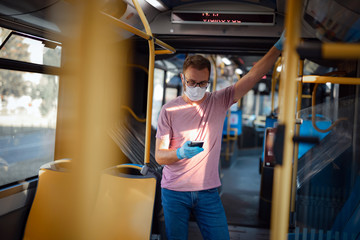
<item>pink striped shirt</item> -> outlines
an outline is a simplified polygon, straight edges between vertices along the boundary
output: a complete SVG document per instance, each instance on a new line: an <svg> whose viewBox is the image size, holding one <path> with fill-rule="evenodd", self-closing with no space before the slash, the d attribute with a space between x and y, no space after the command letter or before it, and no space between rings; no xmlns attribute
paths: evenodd
<svg viewBox="0 0 360 240"><path fill-rule="evenodd" d="M161 183L162 188L178 191L198 191L218 187L221 185L218 170L221 147L223 125L227 111L233 103L234 90L234 86L230 86L226 88L212 93L207 92L206 99L199 105L194 106L185 102L181 96L169 102L162 107L159 117L156 137L170 142L169 149L175 149L179 148L187 141L204 141L204 151L190 159L182 159L173 164L165 165L163 171Z"/></svg>

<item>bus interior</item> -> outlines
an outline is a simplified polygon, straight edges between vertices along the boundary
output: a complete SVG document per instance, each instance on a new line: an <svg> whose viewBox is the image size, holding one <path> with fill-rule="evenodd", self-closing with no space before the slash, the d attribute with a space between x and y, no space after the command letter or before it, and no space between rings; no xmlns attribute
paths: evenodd
<svg viewBox="0 0 360 240"><path fill-rule="evenodd" d="M219 90L240 81L285 32L285 49L273 68L238 102L229 109L224 123L219 169L222 185L219 190L227 217L231 239L356 239L360 239L360 106L359 102L360 56L360 4L355 0L231 0L227 1L197 0L87 0L1 0L0 8L0 239L166 239L160 196L161 166L155 160L155 138L158 116L163 105L182 94L183 86L180 76L185 58L190 55L201 54L212 63L208 92ZM192 216L189 225L189 239L203 239Z"/></svg>

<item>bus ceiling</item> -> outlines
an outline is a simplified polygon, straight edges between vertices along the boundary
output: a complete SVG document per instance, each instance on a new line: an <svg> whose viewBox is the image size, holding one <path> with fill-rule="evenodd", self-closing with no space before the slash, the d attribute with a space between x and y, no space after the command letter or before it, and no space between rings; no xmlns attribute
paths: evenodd
<svg viewBox="0 0 360 240"><path fill-rule="evenodd" d="M269 48L280 36L284 27L284 16L286 0L247 0L213 1L189 0L185 1L179 0L138 0L140 5L150 25L153 35L159 39L167 42L175 47L179 46L180 51L207 51L202 45L205 38L209 45L208 49L218 50L220 45L229 47L218 51L247 50L256 54L256 48L260 49L259 54ZM75 22L79 22L78 8L81 1L71 0L1 0L0 5L0 25L6 28L61 42L61 38L70 38L77 31ZM359 21L354 23L354 19L359 19L360 8L356 0L337 1L335 0L329 1L322 7L323 0L303 0L303 13L301 25L301 37L306 39L346 41L346 33L359 28ZM145 29L131 0L95 0L99 5L100 11L140 30ZM320 24L323 16L315 14L326 9L326 16L333 22L339 22L342 27L334 30L330 26ZM119 39L127 39L133 37L133 33L122 31L114 25L119 33ZM86 7L90 1L83 1L82 7ZM328 39L330 35L333 39Z"/></svg>
<svg viewBox="0 0 360 240"><path fill-rule="evenodd" d="M193 35L212 36L261 37L278 38L283 29L283 24L285 0L264 0L242 1L238 0L234 1L195 1L165 0L159 1L155 0L138 0L149 22L154 35ZM3 27L39 36L46 37L49 39L58 40L62 37L70 37L75 31L73 22L77 20L77 12L74 5L80 1L70 0L2 0L0 3L0 23ZM131 0L100 0L101 11L105 12L130 25L141 30L143 29L143 25ZM189 19L179 22L174 18L180 14L185 14ZM200 19L196 19L203 13L205 8L208 14L206 22ZM134 35L130 33L122 33L126 39ZM242 18L234 18L234 13Z"/></svg>

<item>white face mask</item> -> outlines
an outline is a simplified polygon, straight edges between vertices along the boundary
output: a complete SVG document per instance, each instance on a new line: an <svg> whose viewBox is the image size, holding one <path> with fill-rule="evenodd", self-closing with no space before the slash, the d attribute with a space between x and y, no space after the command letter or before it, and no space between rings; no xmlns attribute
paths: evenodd
<svg viewBox="0 0 360 240"><path fill-rule="evenodd" d="M197 101L201 100L204 96L206 91L206 88L194 87L193 88L186 86L185 95L192 101Z"/></svg>

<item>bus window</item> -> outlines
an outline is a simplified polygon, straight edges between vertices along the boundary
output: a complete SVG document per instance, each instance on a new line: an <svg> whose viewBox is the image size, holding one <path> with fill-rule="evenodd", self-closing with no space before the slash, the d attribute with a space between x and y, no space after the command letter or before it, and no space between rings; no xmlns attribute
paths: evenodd
<svg viewBox="0 0 360 240"><path fill-rule="evenodd" d="M58 88L58 76L45 74L0 69L0 185L4 185L25 179L31 177L36 176L41 165L54 159L55 132L57 112ZM19 61L56 66L60 66L61 47L57 47L53 49L45 47L40 41L25 37L12 34L5 43L0 51L0 57Z"/></svg>
<svg viewBox="0 0 360 240"><path fill-rule="evenodd" d="M162 105L163 98L164 80L165 71L161 69L157 68L155 68L154 71L154 88L152 114L152 125L155 129L157 126L157 122L158 118Z"/></svg>
<svg viewBox="0 0 360 240"><path fill-rule="evenodd" d="M254 90L251 90L242 98L244 115L253 120L258 116L266 116L271 114L271 95L267 94L269 95L264 94L264 95L257 93L256 94ZM274 94L274 108L276 109L278 106L278 94L276 91ZM251 120L250 122L245 124L247 125L247 124L251 125Z"/></svg>
<svg viewBox="0 0 360 240"><path fill-rule="evenodd" d="M181 81L179 75L179 66L177 66L172 62L168 60L158 60L155 62L154 77L153 103L152 112L152 127L156 129L158 117L162 106L169 101L175 98L182 93L180 92L181 88Z"/></svg>
<svg viewBox="0 0 360 240"><path fill-rule="evenodd" d="M178 96L178 89L176 88L166 88L166 97L165 101L166 103L175 98Z"/></svg>
<svg viewBox="0 0 360 240"><path fill-rule="evenodd" d="M180 94L179 91L179 84L181 87L181 80L178 78L180 78L176 72L168 71L167 72L166 82L165 97L165 103L166 103L175 98Z"/></svg>
<svg viewBox="0 0 360 240"><path fill-rule="evenodd" d="M0 27L0 44L1 46L10 35L11 34L11 30Z"/></svg>
<svg viewBox="0 0 360 240"><path fill-rule="evenodd" d="M29 38L21 35L19 33L11 32L9 38L5 43L0 52L0 57L3 58L21 61L34 63L39 64L43 64L51 66L60 67L61 55L61 46L57 43L51 42L46 40ZM4 34L9 30L2 28L0 28L1 35L8 36ZM1 43L6 39L1 39Z"/></svg>

